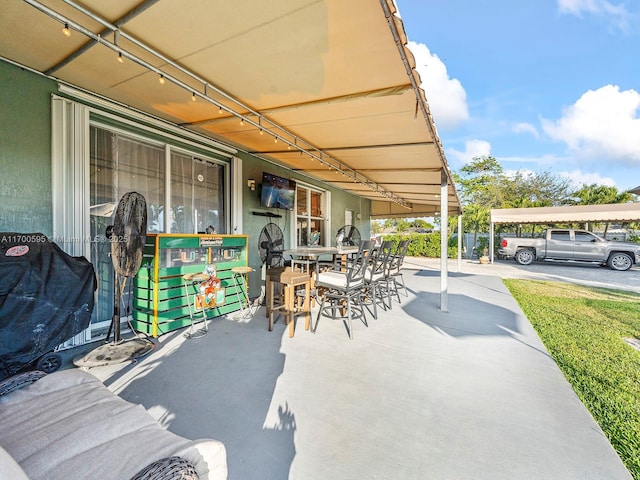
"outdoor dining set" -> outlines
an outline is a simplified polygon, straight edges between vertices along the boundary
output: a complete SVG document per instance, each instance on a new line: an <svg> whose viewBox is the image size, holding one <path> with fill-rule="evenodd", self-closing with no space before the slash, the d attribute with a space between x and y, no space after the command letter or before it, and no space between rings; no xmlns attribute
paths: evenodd
<svg viewBox="0 0 640 480"><path fill-rule="evenodd" d="M305 316L305 329L315 333L321 317L344 321L349 337L353 338L352 320L356 319L367 325L367 315L377 320L378 308L390 311L394 297L400 303L400 290L407 294L402 273L403 263L411 240L385 241L378 245L375 241L365 240L356 245L338 245L334 247L312 247L289 249L282 252L291 258L290 265L268 268L266 274L266 315L269 320L269 330L273 329L274 322L281 314L289 328L289 336L293 338L295 330L295 318L300 315ZM317 304L318 308L314 324L311 321L311 307Z"/></svg>

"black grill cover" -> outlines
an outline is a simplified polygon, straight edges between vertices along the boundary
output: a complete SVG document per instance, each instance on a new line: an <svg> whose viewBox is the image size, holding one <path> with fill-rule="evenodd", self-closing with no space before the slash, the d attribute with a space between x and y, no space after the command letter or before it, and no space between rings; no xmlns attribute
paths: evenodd
<svg viewBox="0 0 640 480"><path fill-rule="evenodd" d="M63 251L43 234L33 233L0 232L0 380L13 374L88 327L93 309L96 280L93 266L83 257L72 257Z"/></svg>

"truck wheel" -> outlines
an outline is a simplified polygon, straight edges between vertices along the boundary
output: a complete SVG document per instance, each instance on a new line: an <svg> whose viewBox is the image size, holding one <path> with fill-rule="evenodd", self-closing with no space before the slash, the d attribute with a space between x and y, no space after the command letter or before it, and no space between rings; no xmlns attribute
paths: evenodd
<svg viewBox="0 0 640 480"><path fill-rule="evenodd" d="M607 265L610 269L620 271L625 271L630 269L633 264L633 260L628 254L619 252L617 253L612 253L609 257L607 261Z"/></svg>
<svg viewBox="0 0 640 480"><path fill-rule="evenodd" d="M535 257L533 250L529 249L522 249L517 251L514 257L514 259L518 264L523 265L530 265L534 261Z"/></svg>

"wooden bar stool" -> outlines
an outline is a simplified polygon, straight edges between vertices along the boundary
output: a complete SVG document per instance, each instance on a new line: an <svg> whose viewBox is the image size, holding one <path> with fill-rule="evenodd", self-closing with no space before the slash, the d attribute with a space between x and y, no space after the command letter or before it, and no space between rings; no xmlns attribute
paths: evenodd
<svg viewBox="0 0 640 480"><path fill-rule="evenodd" d="M278 295L282 296L281 295L279 282L281 274L286 271L291 271L291 267L286 267L271 267L266 270L265 289L265 294L266 298L265 303L265 316L269 319L271 304L272 306L274 302L271 297L275 294L276 287L278 290ZM275 282L275 285L271 285Z"/></svg>
<svg viewBox="0 0 640 480"><path fill-rule="evenodd" d="M293 337L295 329L295 316L299 314L305 314L305 330L309 330L310 326L310 274L297 271L283 271L278 274L270 274L272 275L268 282L269 288L267 295L268 301L267 306L269 321L269 331L273 331L274 317L282 312L285 319L285 324L289 324L289 337ZM295 301L296 297L295 291L297 287L303 287L305 292L304 296L304 300L301 305L297 306ZM277 297L274 291L276 283L279 283L284 293L284 299L281 304L277 305Z"/></svg>

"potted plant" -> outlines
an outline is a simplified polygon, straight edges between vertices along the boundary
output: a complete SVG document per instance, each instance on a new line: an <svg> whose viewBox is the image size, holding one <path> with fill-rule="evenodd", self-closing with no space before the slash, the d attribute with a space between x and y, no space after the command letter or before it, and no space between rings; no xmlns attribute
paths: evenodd
<svg viewBox="0 0 640 480"><path fill-rule="evenodd" d="M478 244L477 251L482 254L479 257L479 262L482 264L488 264L490 260L488 254L489 256L489 248L488 250L489 243L489 239L485 237L480 237L478 240Z"/></svg>

